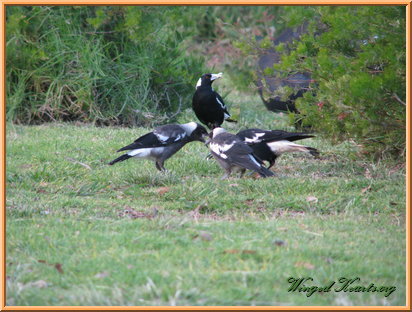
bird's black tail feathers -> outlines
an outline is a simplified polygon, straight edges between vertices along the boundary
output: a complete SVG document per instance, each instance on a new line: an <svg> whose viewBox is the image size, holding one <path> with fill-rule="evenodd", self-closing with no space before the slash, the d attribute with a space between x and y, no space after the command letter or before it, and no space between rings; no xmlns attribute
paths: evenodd
<svg viewBox="0 0 412 312"><path fill-rule="evenodd" d="M129 154L125 154L121 156L108 163L110 165L112 165L118 162L120 162L128 159L132 157L133 156L127 155Z"/></svg>
<svg viewBox="0 0 412 312"><path fill-rule="evenodd" d="M268 177L276 175L273 172L266 168L262 166L261 166L260 170L257 171L260 176L265 178Z"/></svg>
<svg viewBox="0 0 412 312"><path fill-rule="evenodd" d="M316 158L319 158L320 154L320 152L315 148L310 147L306 146L304 147L308 150L310 154Z"/></svg>
<svg viewBox="0 0 412 312"><path fill-rule="evenodd" d="M285 139L292 142L292 141L303 140L301 139L312 138L316 136L311 134L305 133L287 133L284 138Z"/></svg>
<svg viewBox="0 0 412 312"><path fill-rule="evenodd" d="M119 152L127 150L137 149L138 147L135 142L133 143L128 145L116 151L117 152Z"/></svg>

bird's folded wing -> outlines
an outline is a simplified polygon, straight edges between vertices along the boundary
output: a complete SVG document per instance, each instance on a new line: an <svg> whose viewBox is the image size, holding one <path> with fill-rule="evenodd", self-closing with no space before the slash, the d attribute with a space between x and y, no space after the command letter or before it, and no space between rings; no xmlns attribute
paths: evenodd
<svg viewBox="0 0 412 312"><path fill-rule="evenodd" d="M219 157L229 162L237 165L241 165L245 163L256 161L258 166L259 165L258 161L252 155L253 151L249 146L240 142L232 141L234 142L225 142L219 144L215 142L210 143L209 148L210 146L211 151ZM253 158L252 160L250 156Z"/></svg>
<svg viewBox="0 0 412 312"><path fill-rule="evenodd" d="M227 108L221 96L216 92L214 92L215 96L216 96L216 100L222 108L228 115L229 113L227 112Z"/></svg>
<svg viewBox="0 0 412 312"><path fill-rule="evenodd" d="M177 125L167 125L156 128L153 132L161 143L164 144L169 144L181 141L182 140L187 137L187 133L186 132L181 126Z"/></svg>
<svg viewBox="0 0 412 312"><path fill-rule="evenodd" d="M156 128L154 131L144 135L135 140L132 144L126 146L117 151L119 152L125 150L131 150L141 148L147 148L167 146L167 145L178 142L187 137L186 132L180 126L176 125L168 125Z"/></svg>
<svg viewBox="0 0 412 312"><path fill-rule="evenodd" d="M237 134L246 144L255 144L263 142L270 142L283 140L287 140L292 141L313 137L314 136L309 134L303 133L291 133L286 131L280 130L270 130L252 129L249 129L241 131Z"/></svg>

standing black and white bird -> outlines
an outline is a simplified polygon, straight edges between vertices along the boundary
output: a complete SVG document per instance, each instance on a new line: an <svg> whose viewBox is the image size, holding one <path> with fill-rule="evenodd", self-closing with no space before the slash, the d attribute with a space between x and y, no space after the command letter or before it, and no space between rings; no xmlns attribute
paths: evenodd
<svg viewBox="0 0 412 312"><path fill-rule="evenodd" d="M132 157L141 158L147 158L155 161L156 168L160 171L166 170L164 167L164 162L182 148L186 144L193 141L205 142L203 137L208 134L206 129L201 125L194 122L183 124L171 124L158 127L152 132L146 134L137 139L131 144L120 149L116 152L127 150L131 150L130 151L110 162L109 165L112 165L118 162L126 160Z"/></svg>
<svg viewBox="0 0 412 312"><path fill-rule="evenodd" d="M315 157L319 156L318 150L314 148L293 143L293 141L314 137L314 135L303 133L293 133L281 130L263 130L254 128L256 129L249 129L243 130L237 133L237 136L252 148L255 155L263 161L269 161L269 169L274 165L277 158L282 154L288 152L303 152L311 154Z"/></svg>
<svg viewBox="0 0 412 312"><path fill-rule="evenodd" d="M264 167L261 160L253 154L253 150L237 136L229 133L224 129L220 127L216 127L210 134L211 138L209 145L212 154L219 164L226 172L222 179L225 179L229 177L233 169L239 168L242 176L247 169L257 172L260 176L265 177L273 176L274 173Z"/></svg>
<svg viewBox="0 0 412 312"><path fill-rule="evenodd" d="M204 124L211 129L213 129L220 126L225 120L231 122L238 122L232 119L222 98L218 93L213 90L212 85L213 81L222 77L223 73L213 74L208 73L203 75L198 81L196 85L196 89L195 93L193 97L192 104L193 109L198 119Z"/></svg>

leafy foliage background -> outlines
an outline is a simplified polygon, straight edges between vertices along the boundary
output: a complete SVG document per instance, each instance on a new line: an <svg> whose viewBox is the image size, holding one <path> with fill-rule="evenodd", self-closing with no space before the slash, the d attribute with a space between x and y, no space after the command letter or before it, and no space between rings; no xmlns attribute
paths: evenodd
<svg viewBox="0 0 412 312"><path fill-rule="evenodd" d="M294 7L284 7L286 23L289 27L295 27L307 23L307 32L300 39L287 46L281 45L267 47L277 50L281 55L281 62L265 73L270 74L279 73L286 75L302 72L310 73L314 81L310 90L295 102L300 113L299 117L291 114L291 122L295 121L297 117L302 121L302 125L324 134L336 141L352 139L361 145L365 154L378 158L384 155L405 156L406 114L406 69L405 8L400 6L382 6L378 7L366 6L323 6L310 8Z"/></svg>
<svg viewBox="0 0 412 312"><path fill-rule="evenodd" d="M7 69L7 119L14 122L34 124L50 121L74 121L90 122L100 125L151 125L174 121L180 112L190 107L194 84L203 72L223 71L229 78L231 90L256 93L254 82L257 78L257 59L268 50L275 50L282 55L281 62L264 71L266 75L280 74L285 76L299 72L310 73L314 81L309 92L295 102L300 115L290 114L291 126L299 119L303 127L321 133L336 142L352 139L362 147L365 155L377 158L387 155L405 157L406 107L406 72L405 7L397 6L238 7L210 6L206 7L88 6L8 6L6 11ZM300 26L307 23L307 33L291 44L274 46L273 41L283 29ZM279 90L282 96L287 96L291 90Z"/></svg>
<svg viewBox="0 0 412 312"><path fill-rule="evenodd" d="M182 39L185 35L185 24L194 22L179 18L186 8L172 7L136 7L132 6L96 7L38 7L8 7L7 12L7 66L8 96L7 117L15 122L32 123L59 120L77 120L107 124L137 125L151 121L160 122L173 118L190 103L193 86L204 68L201 56L186 55Z"/></svg>

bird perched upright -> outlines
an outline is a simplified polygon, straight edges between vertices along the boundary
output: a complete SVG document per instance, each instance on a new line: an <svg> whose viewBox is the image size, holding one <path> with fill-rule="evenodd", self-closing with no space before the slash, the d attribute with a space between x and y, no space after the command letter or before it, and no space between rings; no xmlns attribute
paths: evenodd
<svg viewBox="0 0 412 312"><path fill-rule="evenodd" d="M319 156L318 150L314 148L297 144L291 142L303 139L314 137L314 135L303 133L294 133L281 130L264 130L253 128L255 129L249 129L243 130L237 133L238 137L252 148L255 155L263 161L269 161L269 169L274 165L277 158L282 154L288 152L303 152L308 153L315 157Z"/></svg>
<svg viewBox="0 0 412 312"><path fill-rule="evenodd" d="M201 76L196 85L196 89L195 93L193 97L192 104L193 109L198 119L209 128L213 129L220 126L225 120L231 122L238 122L232 119L222 98L218 93L213 90L212 85L213 81L222 77L223 73L213 74L208 73Z"/></svg>
<svg viewBox="0 0 412 312"><path fill-rule="evenodd" d="M171 124L158 127L153 131L142 136L137 139L131 144L119 149L117 152L128 150L130 151L110 162L109 165L112 165L118 162L126 160L132 157L154 159L156 167L159 171L165 171L164 162L182 148L186 144L193 141L205 142L203 137L208 134L206 129L201 125L195 122L190 122L185 124Z"/></svg>
<svg viewBox="0 0 412 312"><path fill-rule="evenodd" d="M261 160L253 154L253 150L238 137L235 135L229 133L224 129L220 127L217 127L210 133L211 139L209 143L209 147L213 156L219 164L226 172L222 179L228 178L234 168L240 168L242 176L246 169L252 170L258 173L262 177L274 176L274 173L264 167Z"/></svg>

